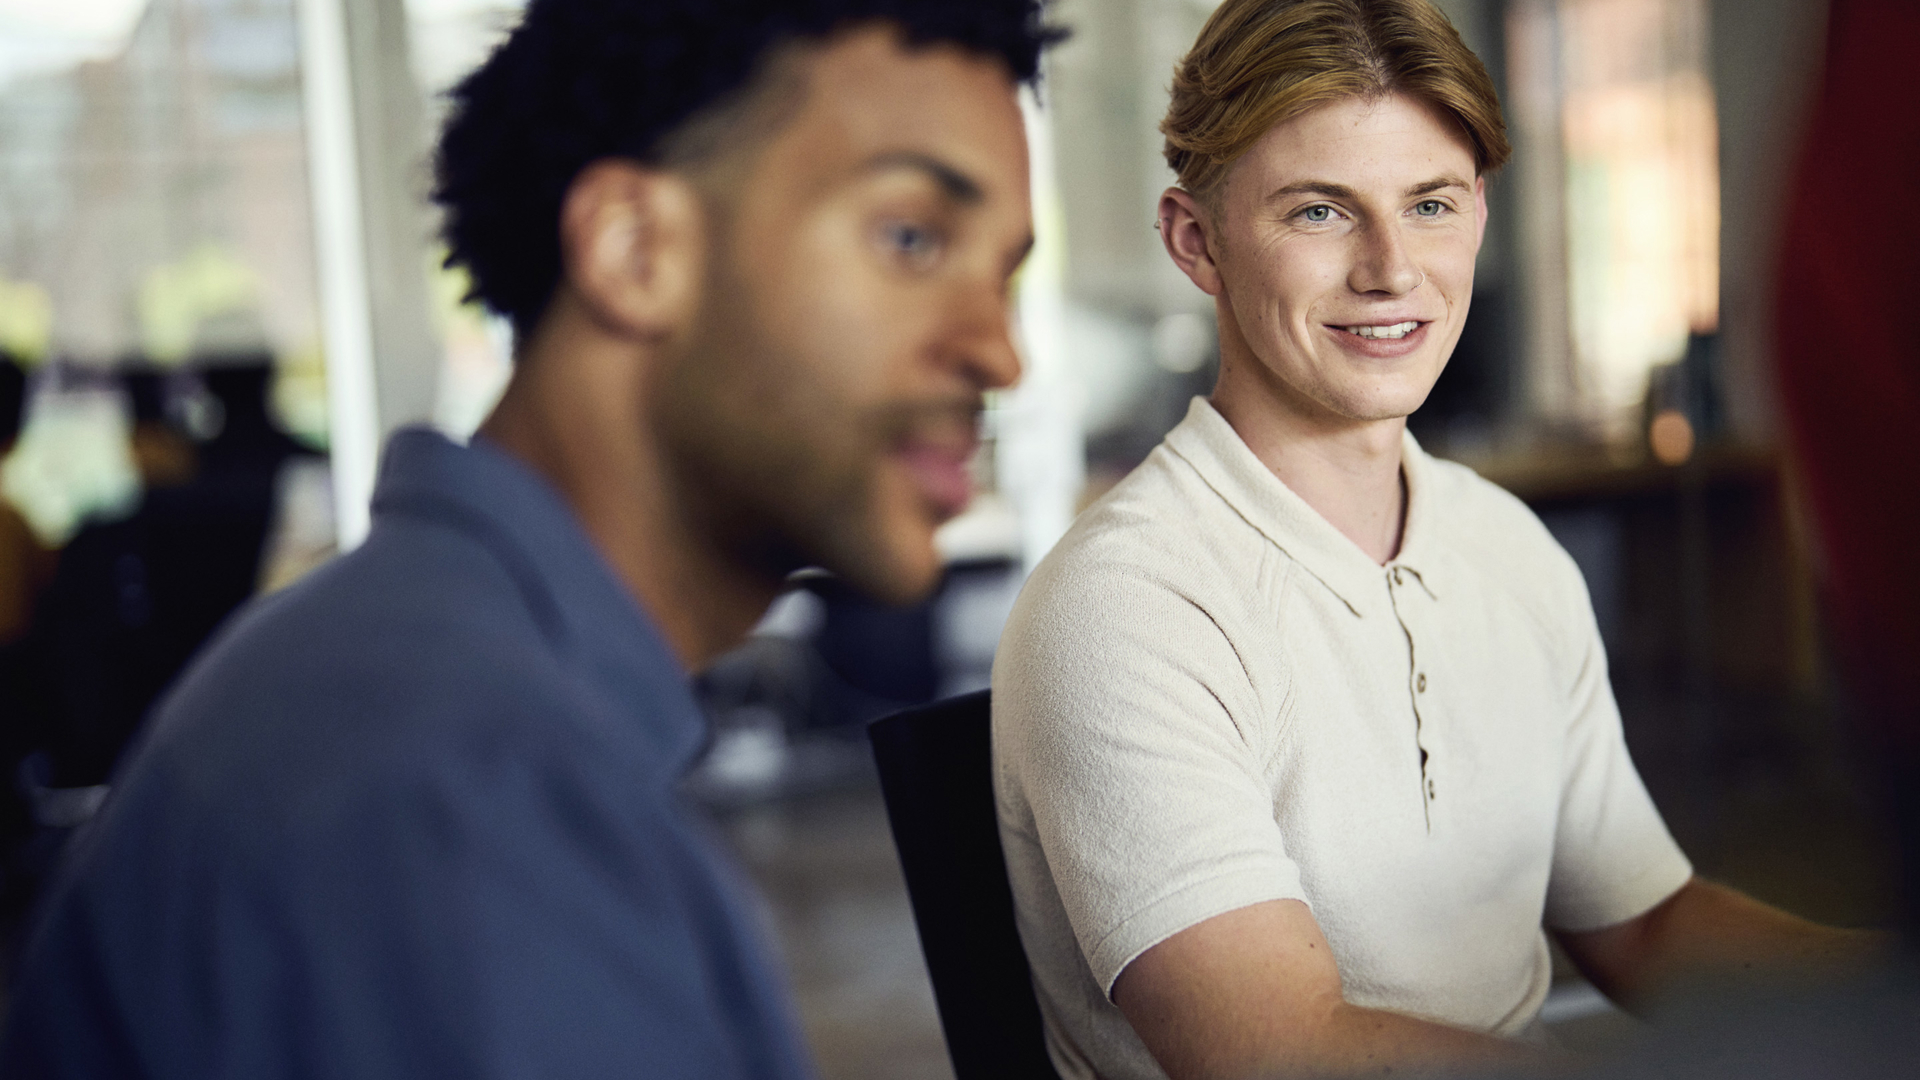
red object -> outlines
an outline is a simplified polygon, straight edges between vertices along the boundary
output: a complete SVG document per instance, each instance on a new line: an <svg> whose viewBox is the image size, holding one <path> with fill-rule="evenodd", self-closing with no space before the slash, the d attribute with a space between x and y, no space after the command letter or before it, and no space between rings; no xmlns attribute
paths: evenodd
<svg viewBox="0 0 1920 1080"><path fill-rule="evenodd" d="M1833 0L1824 76L1787 206L1777 300L1778 376L1784 413L1810 497L1823 561L1825 601L1852 702L1874 752L1895 754L1905 772L1893 785L1907 793L1920 786L1920 536L1920 73L1910 66L1920 53L1920 4L1910 0Z"/></svg>

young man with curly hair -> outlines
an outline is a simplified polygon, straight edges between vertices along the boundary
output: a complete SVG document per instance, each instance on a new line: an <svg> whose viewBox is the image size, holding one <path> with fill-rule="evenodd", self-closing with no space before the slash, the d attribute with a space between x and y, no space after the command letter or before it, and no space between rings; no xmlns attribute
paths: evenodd
<svg viewBox="0 0 1920 1080"><path fill-rule="evenodd" d="M516 32L458 89L437 162L451 256L517 331L516 370L501 403L467 447L423 429L399 432L388 446L365 545L243 614L163 702L47 901L17 978L0 1064L8 1076L790 1078L810 1073L765 946L730 871L679 807L672 789L705 739L686 676L744 638L794 569L819 565L883 599L922 596L939 576L933 530L963 507L982 391L1015 380L1008 282L1031 242L1025 143L1016 93L1049 37L1036 0L533 0Z"/></svg>
<svg viewBox="0 0 1920 1080"><path fill-rule="evenodd" d="M1525 1060L1550 979L1549 931L1599 988L1630 1007L1686 971L1798 960L1823 963L1871 948L1871 940L1814 926L1694 876L1641 784L1626 749L1582 575L1524 504L1462 467L1428 457L1404 428L1441 373L1465 323L1486 215L1485 184L1509 153L1494 89L1483 67L1427 0L1226 0L1177 70L1163 134L1179 183L1160 199L1157 222L1169 256L1214 301L1222 346L1219 382L1139 469L1081 517L1024 588L1002 642L994 675L994 736L1002 837L1055 1061L1064 1076L1130 1080L1345 1074Z"/></svg>

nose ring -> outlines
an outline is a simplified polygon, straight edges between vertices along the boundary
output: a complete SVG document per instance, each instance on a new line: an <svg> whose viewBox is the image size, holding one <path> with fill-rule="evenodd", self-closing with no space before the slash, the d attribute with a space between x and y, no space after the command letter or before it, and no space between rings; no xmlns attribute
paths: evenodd
<svg viewBox="0 0 1920 1080"><path fill-rule="evenodd" d="M1423 286L1427 277L1423 271L1422 274L1421 281L1416 286L1414 291L1418 291L1419 288Z"/></svg>

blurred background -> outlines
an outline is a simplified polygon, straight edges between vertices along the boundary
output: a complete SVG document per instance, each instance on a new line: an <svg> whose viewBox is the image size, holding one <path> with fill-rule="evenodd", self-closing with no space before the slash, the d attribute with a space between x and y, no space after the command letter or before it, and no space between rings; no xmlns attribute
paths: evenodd
<svg viewBox="0 0 1920 1080"><path fill-rule="evenodd" d="M468 435L505 384L512 339L504 323L461 301L465 280L440 266L426 160L448 88L514 23L517 7L501 0L0 0L0 810L0 961L64 838L100 804L116 758L154 698L228 613L359 541L380 440L406 422ZM1465 337L1413 428L1429 451L1467 463L1530 502L1586 573L1636 760L1675 832L1702 871L1819 920L1871 924L1891 911L1891 867L1835 722L1840 703L1813 584L1815 561L1773 391L1771 282L1790 171L1821 58L1824 0L1449 0L1441 4L1499 84L1517 154L1490 186L1491 218ZM950 1075L863 734L865 722L899 707L986 685L996 638L1022 579L1077 512L1138 463L1211 382L1217 363L1211 305L1164 257L1150 222L1168 182L1156 130L1173 64L1213 8L1208 0L1059 0L1054 13L1075 35L1049 57L1042 91L1028 102L1039 245L1017 284L1027 377L991 402L976 505L941 533L947 578L928 604L880 608L825 578L800 582L741 648L699 679L715 741L687 786L763 886L825 1077ZM1548 1009L1572 1040L1614 1038L1623 1022L1569 976Z"/></svg>

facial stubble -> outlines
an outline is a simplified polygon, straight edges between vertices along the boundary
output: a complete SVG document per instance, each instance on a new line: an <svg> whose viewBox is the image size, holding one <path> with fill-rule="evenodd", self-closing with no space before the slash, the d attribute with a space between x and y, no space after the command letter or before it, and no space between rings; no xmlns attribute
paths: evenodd
<svg viewBox="0 0 1920 1080"><path fill-rule="evenodd" d="M862 402L855 356L807 356L804 347L766 317L770 306L725 254L733 245L716 244L709 267L701 311L665 377L653 419L676 488L674 495L692 527L728 561L774 588L799 568L822 567L877 599L893 602L917 600L936 582L926 536L916 522L901 530L897 507L889 514L887 476L892 452L928 425L975 424L980 408L978 395L914 402Z"/></svg>

